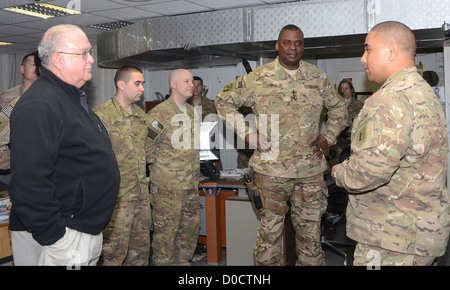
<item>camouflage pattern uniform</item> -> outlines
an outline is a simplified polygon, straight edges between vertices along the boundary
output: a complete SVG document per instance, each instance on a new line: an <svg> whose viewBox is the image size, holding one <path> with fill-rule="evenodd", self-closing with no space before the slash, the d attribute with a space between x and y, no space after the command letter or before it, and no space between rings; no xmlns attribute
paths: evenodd
<svg viewBox="0 0 450 290"><path fill-rule="evenodd" d="M21 96L22 96L25 91L23 84L18 85L18 86L11 88L0 94L0 107L4 108L3 107L8 104L15 100L16 103L17 101L16 99Z"/></svg>
<svg viewBox="0 0 450 290"><path fill-rule="evenodd" d="M347 120L347 126L348 126L352 127L352 123L359 113L364 105L364 102L361 101L352 97L350 102L347 107L347 111L348 115Z"/></svg>
<svg viewBox="0 0 450 290"><path fill-rule="evenodd" d="M202 122L208 114L216 114L216 110L214 101L210 99L203 95L202 95L201 99L202 115ZM193 103L192 98L189 98L187 102L189 104L193 106L194 106Z"/></svg>
<svg viewBox="0 0 450 290"><path fill-rule="evenodd" d="M361 110L365 103L361 101L352 97L351 96L351 102L347 106L347 114L348 114L346 126L350 128L347 132L346 137L348 141L351 133L353 121ZM349 147L349 144L345 144L338 140L337 143L329 148L330 164L331 168L334 165L339 163L339 158L341 154L344 149Z"/></svg>
<svg viewBox="0 0 450 290"><path fill-rule="evenodd" d="M353 124L352 135L352 156L336 168L335 175L336 183L351 193L349 197L349 205L347 209L347 235L358 242L354 265L364 265L367 261L367 257L358 254L368 252L366 248L382 249L389 254L380 253L382 265L392 265L405 263L407 254L409 261L431 258L443 255L447 245L450 226L449 194L446 187L447 158L448 150L448 133L446 129L446 121L441 107L433 91L417 72L414 66L398 72L384 83L378 92L365 101L365 105ZM390 255L392 259L382 259Z"/></svg>
<svg viewBox="0 0 450 290"><path fill-rule="evenodd" d="M318 137L320 117L324 105L328 110L327 127L322 133L330 145L336 143L336 137L346 125L346 108L342 97L338 96L335 83L314 65L301 61L299 69L292 78L284 69L277 60L259 67L246 76L240 77L225 87L216 99L216 107L219 115L228 122L226 114L238 114L237 108L244 105L252 108L257 118L261 119L261 114L279 115L279 140L272 139L271 125L268 121L267 136L274 143L279 143L279 150L274 158L266 158L256 149L249 162L255 173L255 183L263 199L264 206L260 213L261 220L254 251L255 265L282 265L281 251L282 247L281 241L285 216L289 209L287 202L291 203L292 218L296 233L297 265L324 265L324 255L319 241L320 231L320 219L326 208L328 191L323 178L323 172L326 168L325 157L320 160L313 156L312 142ZM242 138L249 133L248 128L236 129L236 133ZM261 126L257 129L261 132Z"/></svg>
<svg viewBox="0 0 450 290"><path fill-rule="evenodd" d="M189 265L194 253L199 235L200 221L200 208L198 187L200 171L200 162L198 146L194 146L194 108L186 103L187 114L181 111L171 96L170 98L161 103L148 112L149 130L148 134L151 140L147 154L148 162L153 164L150 167L150 177L151 187L150 192L153 211L154 230L152 243L153 255L153 265ZM176 143L181 140L186 142L185 146L180 148Z"/></svg>
<svg viewBox="0 0 450 290"><path fill-rule="evenodd" d="M10 138L10 134L9 117L12 109L19 99L23 94L25 90L22 84L5 91L0 96L0 108L2 111L0 114L0 169L6 170L10 168L10 152L9 148Z"/></svg>
<svg viewBox="0 0 450 290"><path fill-rule="evenodd" d="M103 231L104 240L102 254L101 265L148 265L150 253L150 232L151 220L148 184L146 174L146 149L148 128L147 127L147 116L143 110L133 103L131 114L122 107L115 97L93 109L107 129L118 162L121 178L120 188L116 205L111 219L108 225Z"/></svg>

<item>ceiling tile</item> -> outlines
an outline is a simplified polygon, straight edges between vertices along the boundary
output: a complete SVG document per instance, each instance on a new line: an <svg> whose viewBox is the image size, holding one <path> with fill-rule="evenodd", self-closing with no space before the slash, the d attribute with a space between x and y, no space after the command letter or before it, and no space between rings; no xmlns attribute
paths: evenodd
<svg viewBox="0 0 450 290"><path fill-rule="evenodd" d="M38 20L38 18L30 16L20 14L8 11L2 10L0 10L0 24L14 24L24 22L33 21Z"/></svg>
<svg viewBox="0 0 450 290"><path fill-rule="evenodd" d="M104 23L114 21L117 19L93 15L92 15L88 13L82 13L84 14L76 15L72 15L61 17L55 17L55 21L60 23L60 24L64 23L68 23L80 26L87 26L100 23Z"/></svg>
<svg viewBox="0 0 450 290"><path fill-rule="evenodd" d="M4 0L0 1L0 9L13 6L27 4L31 3L31 1L29 0Z"/></svg>
<svg viewBox="0 0 450 290"><path fill-rule="evenodd" d="M97 0L93 1L81 0L71 0L73 1L65 0L52 0L50 1L46 1L46 3L58 6L81 11L85 13L86 12L100 11L106 9L104 8L111 9L119 9L127 6L107 0Z"/></svg>
<svg viewBox="0 0 450 290"><path fill-rule="evenodd" d="M260 0L229 0L225 1L221 0L189 0L190 2L207 7L213 9L223 9L241 7L252 6L261 5L265 4Z"/></svg>
<svg viewBox="0 0 450 290"><path fill-rule="evenodd" d="M138 6L140 6L148 4L154 4L159 3L172 2L177 0L141 0L137 1L129 0L110 0L108 1L116 3L131 7Z"/></svg>
<svg viewBox="0 0 450 290"><path fill-rule="evenodd" d="M4 38L0 41L6 41L14 43L20 43L24 44L26 43L35 44L36 42L36 38L32 38L22 35L18 36L20 35L12 36L11 35L9 36Z"/></svg>
<svg viewBox="0 0 450 290"><path fill-rule="evenodd" d="M40 31L32 27L23 27L19 25L9 25L7 26L2 28L1 30L3 34L12 35L18 36L28 34L39 32Z"/></svg>
<svg viewBox="0 0 450 290"><path fill-rule="evenodd" d="M187 14L191 13L208 11L208 9L203 6L197 5L197 4L185 1L168 1L164 2L139 6L139 9L143 9L149 11L163 15L170 15Z"/></svg>
<svg viewBox="0 0 450 290"><path fill-rule="evenodd" d="M157 16L161 16L161 14L141 9L129 7L127 8L118 9L112 10L106 10L94 12L90 13L93 15L97 15L111 18L117 20L129 21L135 19L140 19L153 17ZM99 22L97 23L101 23L103 22Z"/></svg>
<svg viewBox="0 0 450 290"><path fill-rule="evenodd" d="M33 18L33 21L23 22L21 22L15 25L15 27L23 27L31 29L37 29L35 30L45 31L51 27L55 25L60 24L61 23L57 21L57 17L45 20L40 20L36 18ZM9 27L1 26L0 29L2 32L8 28Z"/></svg>

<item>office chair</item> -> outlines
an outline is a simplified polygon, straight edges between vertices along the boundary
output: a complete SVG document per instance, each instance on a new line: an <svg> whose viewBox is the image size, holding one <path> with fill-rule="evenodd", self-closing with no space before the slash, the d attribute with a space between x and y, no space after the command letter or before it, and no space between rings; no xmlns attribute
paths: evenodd
<svg viewBox="0 0 450 290"><path fill-rule="evenodd" d="M344 261L344 265L347 265L348 257L347 253L343 250L342 250L338 247L354 247L355 245L354 243L350 243L340 242L332 240L327 240L325 234L325 226L330 227L336 225L338 222L330 224L327 224L325 218L326 213L322 216L321 223L321 229L320 240L321 244L324 249L324 251L326 247L335 253L343 257ZM345 217L343 217L343 220L345 220Z"/></svg>
<svg viewBox="0 0 450 290"><path fill-rule="evenodd" d="M353 247L356 245L353 243L347 243L330 240L327 240L325 236L325 227L331 227L339 223L343 218L345 221L345 211L347 206L348 200L348 195L346 191L342 188L335 186L331 191L328 198L328 204L327 209L321 220L321 228L320 241L323 248L327 248L344 258L344 265L347 265L347 253L344 251L338 248L338 246L345 247ZM347 158L350 156L350 148L346 147L342 152L339 159L339 162L343 162ZM337 217L333 219L327 218L331 215L335 215Z"/></svg>

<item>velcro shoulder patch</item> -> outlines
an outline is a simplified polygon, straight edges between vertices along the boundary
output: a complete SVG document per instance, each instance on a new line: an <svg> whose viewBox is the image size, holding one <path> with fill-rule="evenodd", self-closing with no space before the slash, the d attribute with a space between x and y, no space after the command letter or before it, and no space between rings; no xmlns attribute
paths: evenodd
<svg viewBox="0 0 450 290"><path fill-rule="evenodd" d="M157 134L161 133L164 128L164 126L156 120L152 121L149 128L148 129L148 137L152 138L150 139L154 139L159 135Z"/></svg>
<svg viewBox="0 0 450 290"><path fill-rule="evenodd" d="M0 114L0 135L3 135L3 131L5 128L9 123L9 118L7 118L1 111Z"/></svg>
<svg viewBox="0 0 450 290"><path fill-rule="evenodd" d="M5 134L3 131L5 128L9 123L9 119L13 108L11 105L6 105L8 106L3 107L1 111L0 112L0 134L1 136ZM9 133L9 129L6 133L10 134ZM2 144L0 144L0 145L4 145Z"/></svg>
<svg viewBox="0 0 450 290"><path fill-rule="evenodd" d="M368 132L367 131L366 126L369 121L371 118L367 115L365 115L357 125L357 128L353 142L353 144L359 148L361 147L366 140Z"/></svg>

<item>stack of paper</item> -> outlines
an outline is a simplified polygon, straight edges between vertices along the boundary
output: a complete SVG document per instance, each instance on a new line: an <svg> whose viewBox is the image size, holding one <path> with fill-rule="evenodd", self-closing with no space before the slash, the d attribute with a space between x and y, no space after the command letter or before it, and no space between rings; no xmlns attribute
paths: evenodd
<svg viewBox="0 0 450 290"><path fill-rule="evenodd" d="M9 197L4 197L6 198L0 198L0 223L4 223L8 222L9 218L9 215L11 207L11 203Z"/></svg>

